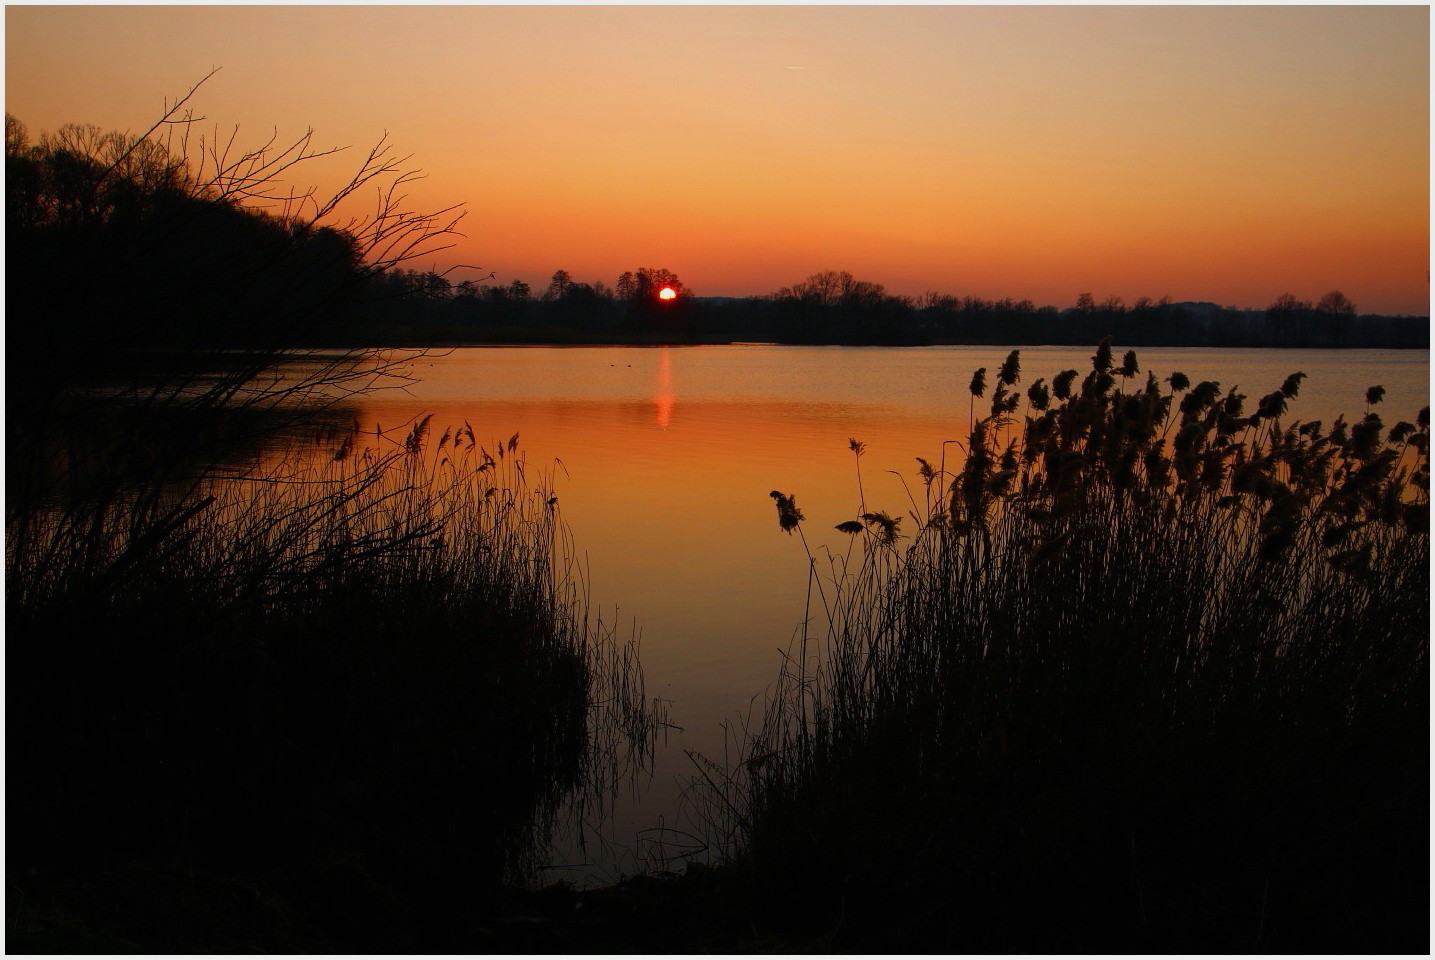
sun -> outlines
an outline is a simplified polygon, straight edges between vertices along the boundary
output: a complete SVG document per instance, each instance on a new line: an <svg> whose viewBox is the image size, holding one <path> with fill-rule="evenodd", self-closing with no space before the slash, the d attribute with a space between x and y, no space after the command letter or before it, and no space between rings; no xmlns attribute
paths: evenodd
<svg viewBox="0 0 1435 960"><path fill-rule="evenodd" d="M670 287L664 287L658 294L659 298L663 300L674 300L677 296L676 291Z"/></svg>

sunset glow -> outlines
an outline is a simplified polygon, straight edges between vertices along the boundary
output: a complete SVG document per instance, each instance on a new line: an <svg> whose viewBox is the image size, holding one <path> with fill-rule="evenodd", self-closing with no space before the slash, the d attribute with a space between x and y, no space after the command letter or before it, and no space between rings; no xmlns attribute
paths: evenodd
<svg viewBox="0 0 1435 960"><path fill-rule="evenodd" d="M204 133L254 142L316 128L316 142L353 148L295 173L302 187L340 183L383 132L428 175L409 186L416 210L466 203L465 235L423 268L478 264L478 273L543 289L555 269L609 285L636 263L670 267L697 296L765 294L820 270L845 270L905 295L939 292L1070 306L1080 292L1263 307L1285 291L1309 300L1338 287L1364 310L1424 315L1429 304L1429 12L1427 7L14 7L7 7L7 108L35 134L73 121L138 132L215 64L222 68L196 99ZM633 122L635 104L663 125Z"/></svg>
<svg viewBox="0 0 1435 960"><path fill-rule="evenodd" d="M1408 843L1429 831L1430 4L1071 5L842 2L606 5L557 0L119 6L14 0L6 8L6 632L13 715L32 722L11 742L8 946L16 953L265 954L803 953L1429 954L1429 861Z"/></svg>

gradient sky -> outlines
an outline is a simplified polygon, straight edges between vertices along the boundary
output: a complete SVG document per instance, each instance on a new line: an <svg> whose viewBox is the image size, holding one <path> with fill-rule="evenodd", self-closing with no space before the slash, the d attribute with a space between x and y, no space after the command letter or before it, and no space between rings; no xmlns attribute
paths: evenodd
<svg viewBox="0 0 1435 960"><path fill-rule="evenodd" d="M1307 300L1339 287L1365 312L1429 313L1429 11L1427 7L6 7L6 107L36 134L74 120L139 132L214 65L222 68L195 100L208 121L252 144L315 127L318 142L366 147L384 132L429 175L411 194L420 208L466 202L461 245L420 266L470 263L541 288L555 269L612 285L621 271L647 265L675 270L698 295L764 294L821 269L847 270L906 295L931 290L1068 305L1082 292L1263 307L1285 290ZM316 164L304 183L329 184L341 168Z"/></svg>

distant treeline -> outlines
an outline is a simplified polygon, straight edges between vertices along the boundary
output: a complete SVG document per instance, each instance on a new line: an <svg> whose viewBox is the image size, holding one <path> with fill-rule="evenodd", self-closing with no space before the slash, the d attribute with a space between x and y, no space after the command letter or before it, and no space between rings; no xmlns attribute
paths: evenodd
<svg viewBox="0 0 1435 960"><path fill-rule="evenodd" d="M439 274L398 269L374 278L375 293L355 331L372 339L400 342L566 342L636 341L701 342L756 341L804 344L918 345L942 343L1084 345L1110 335L1117 343L1140 346L1336 347L1429 348L1429 318L1362 314L1341 291L1331 291L1314 304L1287 293L1263 310L1142 297L1130 306L1115 296L1101 301L1084 292L1071 307L1038 306L1030 300L990 300L931 292L919 298L890 295L881 284L855 279L851 273L827 271L768 295L743 298L694 297L671 271L645 268L621 276L616 287L575 281L567 271L558 270L545 290L536 291L522 281L494 285L469 281L453 284ZM672 286L678 296L665 302L656 296L663 286Z"/></svg>
<svg viewBox="0 0 1435 960"><path fill-rule="evenodd" d="M7 305L13 309L7 340L17 356L52 357L63 351L66 362L24 365L7 392L14 395L110 375L122 357L146 348L185 352L223 350L272 351L298 346L418 345L439 342L775 342L799 344L1090 344L1108 335L1127 346L1429 347L1428 318L1366 315L1337 290L1312 303L1286 293L1262 311L1143 298L1132 304L1083 294L1069 307L935 293L904 298L846 272L825 271L767 295L744 298L697 298L670 269L644 267L617 277L615 285L580 282L561 269L541 291L521 282L452 281L448 275L406 268L441 247L425 243L453 232L436 216L415 218L393 208L350 228L322 224L332 205L316 205L312 217L276 199L269 177L308 156L306 139L273 156L262 149L206 172L157 141L71 124L32 143L22 123L6 116ZM393 167L376 162L367 166L341 196Z"/></svg>

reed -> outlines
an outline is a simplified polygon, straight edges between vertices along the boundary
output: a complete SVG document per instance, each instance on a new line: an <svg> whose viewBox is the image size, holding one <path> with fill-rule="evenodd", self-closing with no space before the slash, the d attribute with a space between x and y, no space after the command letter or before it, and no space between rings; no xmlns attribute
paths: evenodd
<svg viewBox="0 0 1435 960"><path fill-rule="evenodd" d="M1141 380L1134 351L1118 366L1104 341L1084 379L1071 370L1017 393L1018 354L1004 363L986 415L973 420L959 469L922 468L909 541L892 518L867 508L837 528L853 536L857 557L808 557L826 595L825 618L804 641L821 659L788 658L765 715L727 780L713 785L736 860L764 901L835 950L1072 951L1102 950L1423 952L1428 946L1429 409L1388 429L1374 409L1384 391L1372 387L1362 419L1330 426L1285 419L1303 373L1247 408L1243 395L1179 375Z"/></svg>
<svg viewBox="0 0 1435 960"><path fill-rule="evenodd" d="M594 620L549 473L526 462L516 438L482 445L468 424L433 439L426 418L402 433L345 433L320 457L311 448L235 478L210 472L190 483L130 484L104 497L12 510L7 527L7 622L10 677L9 812L17 825L6 855L25 909L11 918L20 938L100 936L142 949L449 951L460 944L448 939L500 884L528 878L558 810L600 802L615 780L648 760L658 716L646 701L635 648ZM214 913L174 922L176 877ZM250 897L247 925L218 900Z"/></svg>

